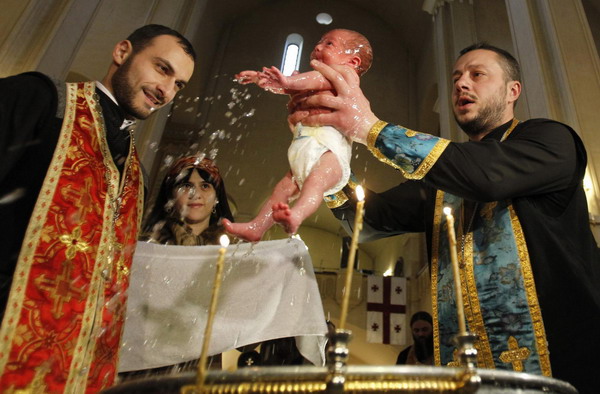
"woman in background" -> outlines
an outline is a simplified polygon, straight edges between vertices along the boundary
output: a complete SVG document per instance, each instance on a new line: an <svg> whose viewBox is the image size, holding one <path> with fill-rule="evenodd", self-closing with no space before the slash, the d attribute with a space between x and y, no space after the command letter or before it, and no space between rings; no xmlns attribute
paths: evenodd
<svg viewBox="0 0 600 394"><path fill-rule="evenodd" d="M226 195L225 186L218 169L210 159L206 158L200 159L194 155L177 160L170 168L161 185L156 201L145 222L142 239L159 244L193 246L204 245L218 245L220 236L226 232L220 223L222 218L233 219Z"/></svg>

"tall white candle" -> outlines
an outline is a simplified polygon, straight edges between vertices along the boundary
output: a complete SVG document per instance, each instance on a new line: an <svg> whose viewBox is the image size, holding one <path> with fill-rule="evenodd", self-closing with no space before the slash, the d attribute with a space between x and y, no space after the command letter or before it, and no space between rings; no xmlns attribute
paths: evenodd
<svg viewBox="0 0 600 394"><path fill-rule="evenodd" d="M223 234L220 238L221 247L218 254L216 265L215 276L212 290L209 310L203 341L202 349L198 366L197 384L200 388L204 383L206 372L206 366L208 355L208 351L214 318L216 310L219 291L220 289L223 266L226 251L230 241L227 235Z"/></svg>
<svg viewBox="0 0 600 394"><path fill-rule="evenodd" d="M459 335L463 335L467 334L464 313L464 308L461 283L460 278L460 272L457 253L457 245L454 226L454 219L451 208L445 207L443 210L446 217L447 228L450 251L450 255L453 271L456 303L459 331Z"/></svg>
<svg viewBox="0 0 600 394"><path fill-rule="evenodd" d="M363 189L359 184L355 191L358 201L356 207L355 219L351 243L348 258L345 285L345 290L342 304L339 329L345 329L350 298L352 278L354 269L355 256L357 248L359 234L362 228L364 208L364 193Z"/></svg>

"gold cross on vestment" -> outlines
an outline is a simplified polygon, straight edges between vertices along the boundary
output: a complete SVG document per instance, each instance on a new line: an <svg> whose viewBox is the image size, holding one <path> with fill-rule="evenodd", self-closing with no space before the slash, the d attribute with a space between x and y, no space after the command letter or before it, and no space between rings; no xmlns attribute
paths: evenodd
<svg viewBox="0 0 600 394"><path fill-rule="evenodd" d="M513 370L521 373L524 369L522 361L526 360L530 355L530 350L525 347L519 347L518 342L516 338L511 335L508 340L508 348L510 349L501 353L499 358L502 362L507 363L512 363Z"/></svg>
<svg viewBox="0 0 600 394"><path fill-rule="evenodd" d="M71 219L77 222L85 220L86 216L92 213L99 215L101 215L101 210L100 205L93 200L94 195L92 191L92 178L85 178L84 183L82 187L77 187L71 184L66 185L60 189L61 195L75 207L78 209Z"/></svg>
<svg viewBox="0 0 600 394"><path fill-rule="evenodd" d="M125 265L123 252L121 252L120 257L117 263L116 270L117 268L117 280L120 284L122 282L124 277L128 277L130 272L128 267Z"/></svg>
<svg viewBox="0 0 600 394"><path fill-rule="evenodd" d="M459 367L460 365L460 361L458 357L458 349L454 349L453 354L453 360L448 363L447 366L450 367Z"/></svg>
<svg viewBox="0 0 600 394"><path fill-rule="evenodd" d="M59 237L60 242L66 245L66 257L69 261L74 258L77 252L85 252L89 248L89 244L81 239L82 235L81 226L77 226L71 234L66 234Z"/></svg>
<svg viewBox="0 0 600 394"><path fill-rule="evenodd" d="M47 292L49 297L53 302L52 315L57 319L61 317L63 313L62 310L63 304L69 302L74 295L81 300L83 297L84 291L73 286L73 281L71 278L72 262L66 259L62 264L62 272L54 279L49 279L43 274L35 279L34 282L38 288Z"/></svg>

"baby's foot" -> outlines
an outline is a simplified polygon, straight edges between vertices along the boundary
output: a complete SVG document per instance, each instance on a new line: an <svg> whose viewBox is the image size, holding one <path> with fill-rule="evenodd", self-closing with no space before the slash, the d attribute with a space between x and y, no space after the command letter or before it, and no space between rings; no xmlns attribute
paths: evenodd
<svg viewBox="0 0 600 394"><path fill-rule="evenodd" d="M289 234L295 234L297 231L301 223L301 221L294 213L288 204L282 203L278 203L273 205L272 209L273 213L273 220L283 226L284 230Z"/></svg>
<svg viewBox="0 0 600 394"><path fill-rule="evenodd" d="M252 222L242 223L233 223L227 219L223 219L222 223L226 231L231 234L247 241L252 242L258 242L262 238L263 232L257 228L257 225Z"/></svg>

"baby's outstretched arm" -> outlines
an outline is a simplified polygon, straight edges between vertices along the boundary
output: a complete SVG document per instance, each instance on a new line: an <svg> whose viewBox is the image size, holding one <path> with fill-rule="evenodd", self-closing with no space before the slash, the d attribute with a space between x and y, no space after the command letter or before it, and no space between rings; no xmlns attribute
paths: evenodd
<svg viewBox="0 0 600 394"><path fill-rule="evenodd" d="M239 73L235 75L235 81L236 81L241 84L248 84L253 83L258 84L260 78L261 72L257 71L250 70L246 70Z"/></svg>
<svg viewBox="0 0 600 394"><path fill-rule="evenodd" d="M291 76L286 76L282 74L280 70L273 66L270 68L263 68L262 75L258 83L258 85L268 90L278 93L283 89L283 93L290 93L295 91L310 90L328 90L332 89L331 83L318 72L314 71L296 74Z"/></svg>
<svg viewBox="0 0 600 394"><path fill-rule="evenodd" d="M272 92L278 94L288 94L288 92L280 86L281 84L274 79L272 83L267 81L271 78L264 73L264 70L268 70L267 68L263 68L263 72L250 70L243 71L235 75L235 81L243 85L253 83L264 89ZM282 74L280 73L283 78L287 78Z"/></svg>

